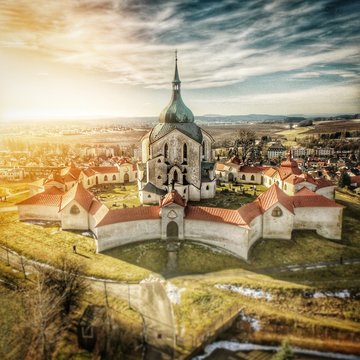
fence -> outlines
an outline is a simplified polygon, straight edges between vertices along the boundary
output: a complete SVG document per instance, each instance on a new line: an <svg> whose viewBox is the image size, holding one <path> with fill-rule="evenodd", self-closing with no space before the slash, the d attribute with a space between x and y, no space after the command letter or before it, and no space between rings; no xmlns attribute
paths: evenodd
<svg viewBox="0 0 360 360"><path fill-rule="evenodd" d="M170 328L165 332L160 332L159 328L165 329L160 319L151 318L144 314L138 309L136 310L142 318L143 324L141 332L143 338L150 344L153 342L158 343L171 344L179 348L187 349L191 351L200 348L203 344L208 342L215 338L218 334L228 327L237 316L241 310L240 305L236 304L218 316L211 324L207 326L206 331L199 334L186 336L175 335L175 327ZM37 263L27 259L23 256L5 247L0 246L0 260L23 274L25 279L28 279L28 274L32 272ZM107 284L114 283L126 285L135 284L139 282L119 282L100 279L86 278L94 284L99 283L98 290L104 289L104 305L116 311L112 305L112 297L108 298ZM134 310L131 304L131 293L128 287L127 299L121 298L128 301L128 306Z"/></svg>

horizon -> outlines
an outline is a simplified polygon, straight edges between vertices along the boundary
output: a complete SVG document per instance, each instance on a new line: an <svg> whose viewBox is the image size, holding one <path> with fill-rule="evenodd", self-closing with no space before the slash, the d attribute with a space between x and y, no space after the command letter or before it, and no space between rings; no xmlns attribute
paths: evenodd
<svg viewBox="0 0 360 360"><path fill-rule="evenodd" d="M174 50L178 49L178 63L184 101L197 117L213 114L220 116L244 116L254 114L289 116L331 116L360 113L359 58L360 27L357 20L360 4L335 0L283 2L275 0L246 3L209 1L205 4L173 0L161 5L154 1L132 3L114 0L90 0L55 2L39 0L34 4L25 1L0 0L0 58L3 65L0 69L1 84L0 121L43 121L75 119L126 118L157 117L170 100L174 65Z"/></svg>

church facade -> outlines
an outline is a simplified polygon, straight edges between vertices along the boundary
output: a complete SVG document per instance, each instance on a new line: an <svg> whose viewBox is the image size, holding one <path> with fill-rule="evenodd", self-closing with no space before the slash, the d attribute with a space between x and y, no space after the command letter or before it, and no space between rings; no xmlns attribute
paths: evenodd
<svg viewBox="0 0 360 360"><path fill-rule="evenodd" d="M210 135L195 124L193 113L184 103L181 97L180 88L181 82L179 76L176 57L174 78L172 84L172 96L170 102L160 114L159 123L147 134L142 138L142 162L138 166L138 184L140 200L144 204L150 204L159 203L160 198L174 188L185 201L197 201L215 196L216 186L212 148L213 139Z"/></svg>

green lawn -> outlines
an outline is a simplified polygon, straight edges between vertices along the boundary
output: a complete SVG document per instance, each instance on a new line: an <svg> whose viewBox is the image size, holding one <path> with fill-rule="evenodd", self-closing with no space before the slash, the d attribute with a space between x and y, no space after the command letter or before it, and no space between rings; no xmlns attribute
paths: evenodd
<svg viewBox="0 0 360 360"><path fill-rule="evenodd" d="M230 183L223 183L223 186L217 187L216 192L216 197L212 199L205 199L198 201L189 203L194 206L199 206L218 207L232 209L237 209L243 205L249 203L253 201L263 192L268 188L262 185L256 185L256 195L254 195L253 185L246 184L239 186L234 185Z"/></svg>
<svg viewBox="0 0 360 360"><path fill-rule="evenodd" d="M95 188L89 189L94 192L101 201L103 203L109 208L120 208L127 207L140 206L141 205L138 193L137 183L130 183L132 184L120 185L117 184L113 185L107 185L106 188L101 188L97 189Z"/></svg>
<svg viewBox="0 0 360 360"><path fill-rule="evenodd" d="M59 226L55 224L49 224L45 226L40 226L18 221L18 217L17 213L0 213L0 244L8 247L27 257L48 263L55 263L58 258L64 254L71 259L84 265L87 270L87 274L93 276L121 280L139 280L149 275L149 271L139 267L117 259L101 254L96 254L94 240L91 238L67 231L60 231ZM72 252L72 244L76 244L78 255Z"/></svg>

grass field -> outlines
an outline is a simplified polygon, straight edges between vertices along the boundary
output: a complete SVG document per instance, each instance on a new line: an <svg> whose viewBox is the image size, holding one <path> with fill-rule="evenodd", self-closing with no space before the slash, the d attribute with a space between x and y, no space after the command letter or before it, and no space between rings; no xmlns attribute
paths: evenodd
<svg viewBox="0 0 360 360"><path fill-rule="evenodd" d="M282 144L288 147L292 146L296 146L298 145L296 141L298 139L308 136L308 132L311 130L315 129L315 127L297 127L295 128L290 130L290 129L278 132L277 135L284 137L285 141L281 142L284 143Z"/></svg>
<svg viewBox="0 0 360 360"><path fill-rule="evenodd" d="M262 185L256 185L256 196L253 189L253 185L243 184L245 185L238 186L224 182L223 186L218 186L216 190L216 197L212 199L204 199L200 201L194 202L189 203L194 206L199 206L218 207L232 209L237 209L243 205L253 201L263 192L268 188Z"/></svg>
<svg viewBox="0 0 360 360"><path fill-rule="evenodd" d="M89 190L95 193L101 201L103 203L109 208L114 208L112 209L119 208L128 207L139 206L141 205L138 193L137 183L130 183L132 184L120 185L107 185L107 189L102 190L93 188Z"/></svg>
<svg viewBox="0 0 360 360"><path fill-rule="evenodd" d="M15 204L29 197L29 190L28 183L26 182L15 182L17 183L11 182L2 182L0 186L0 196L7 196L7 197L6 201L0 201L0 208L9 207L15 206ZM20 193L22 194L17 194Z"/></svg>
<svg viewBox="0 0 360 360"><path fill-rule="evenodd" d="M59 226L55 224L49 224L44 226L36 225L18 221L18 217L17 213L0 213L0 244L10 248L27 257L46 263L54 264L58 258L64 254L71 259L82 264L86 267L88 275L119 280L140 280L150 273L145 269L111 257L96 253L93 239L85 236L70 232L64 231L60 231ZM72 253L72 247L75 243L77 247L77 254Z"/></svg>

